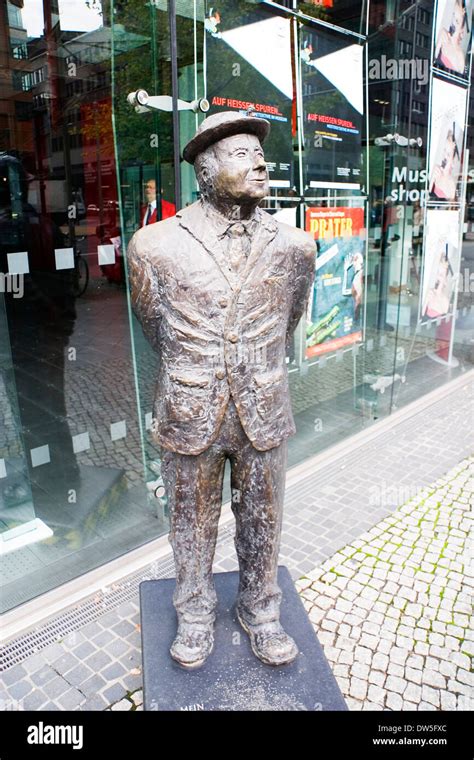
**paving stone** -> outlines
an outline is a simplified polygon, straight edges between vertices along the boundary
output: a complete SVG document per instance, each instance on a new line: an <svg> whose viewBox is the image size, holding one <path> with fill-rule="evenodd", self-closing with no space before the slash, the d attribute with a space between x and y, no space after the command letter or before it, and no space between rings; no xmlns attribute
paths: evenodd
<svg viewBox="0 0 474 760"><path fill-rule="evenodd" d="M143 687L143 678L141 674L136 674L128 673L119 679L123 685L126 691L130 692Z"/></svg>
<svg viewBox="0 0 474 760"><path fill-rule="evenodd" d="M361 711L363 706L363 702L359 700L349 696L350 697L346 697L346 703L350 711Z"/></svg>
<svg viewBox="0 0 474 760"><path fill-rule="evenodd" d="M120 618L116 610L114 610L101 617L98 621L99 627L102 627L104 629L111 629L120 622Z"/></svg>
<svg viewBox="0 0 474 760"><path fill-rule="evenodd" d="M408 683L403 695L404 700L412 701L416 704L420 703L422 691L421 686L417 685L414 683Z"/></svg>
<svg viewBox="0 0 474 760"><path fill-rule="evenodd" d="M332 632L323 630L318 633L318 639L321 645L324 647L333 645L335 640L335 634Z"/></svg>
<svg viewBox="0 0 474 760"><path fill-rule="evenodd" d="M2 672L2 680L4 685L8 686L12 685L23 678L28 675L26 670L21 663L9 669Z"/></svg>
<svg viewBox="0 0 474 760"><path fill-rule="evenodd" d="M373 651L375 651L377 647L378 642L378 638L372 635L363 633L360 640L360 644L365 647Z"/></svg>
<svg viewBox="0 0 474 760"><path fill-rule="evenodd" d="M403 700L399 693L391 692L387 692L386 699L385 703L387 708L393 711L398 711L402 710L403 704Z"/></svg>
<svg viewBox="0 0 474 760"><path fill-rule="evenodd" d="M391 661L388 666L387 671L388 674L402 678L404 677L404 667L395 663Z"/></svg>
<svg viewBox="0 0 474 760"><path fill-rule="evenodd" d="M45 664L41 669L31 674L31 679L33 683L37 686L42 686L57 676L57 672L49 665Z"/></svg>
<svg viewBox="0 0 474 760"><path fill-rule="evenodd" d="M52 700L56 700L60 696L70 689L70 685L62 676L58 676L45 684L44 689L46 694L48 698Z"/></svg>
<svg viewBox="0 0 474 760"><path fill-rule="evenodd" d="M472 696L462 695L458 695L457 702L457 710L473 712L474 708L474 699Z"/></svg>
<svg viewBox="0 0 474 760"><path fill-rule="evenodd" d="M391 691L399 694L403 694L407 685L407 683L404 679L397 676L389 675L387 679L385 684L387 691Z"/></svg>
<svg viewBox="0 0 474 760"><path fill-rule="evenodd" d="M83 661L97 651L96 647L91 644L89 641L81 643L78 647L71 649L72 653L78 660Z"/></svg>
<svg viewBox="0 0 474 760"><path fill-rule="evenodd" d="M449 711L449 710L453 711L457 709L457 702L456 695L448 691L440 690L441 710Z"/></svg>
<svg viewBox="0 0 474 760"><path fill-rule="evenodd" d="M383 638L382 636L378 644L377 649L377 653L387 654L390 652L392 645L391 641Z"/></svg>
<svg viewBox="0 0 474 760"><path fill-rule="evenodd" d="M391 648L390 655L390 660L399 665L404 665L410 653L409 651L395 646Z"/></svg>
<svg viewBox="0 0 474 760"><path fill-rule="evenodd" d="M8 690L9 696L15 700L21 700L33 691L33 684L28 678L24 678L11 685Z"/></svg>
<svg viewBox="0 0 474 760"><path fill-rule="evenodd" d="M474 686L474 673L471 673L459 668L457 672L456 679L459 682L467 685Z"/></svg>
<svg viewBox="0 0 474 760"><path fill-rule="evenodd" d="M361 700L365 699L367 692L367 682L361 678L352 677L350 680L350 687L349 694L353 697Z"/></svg>
<svg viewBox="0 0 474 760"><path fill-rule="evenodd" d="M137 650L130 650L125 654L118 658L119 661L128 672L131 668L141 667L142 662L142 656L140 650L136 649Z"/></svg>
<svg viewBox="0 0 474 760"><path fill-rule="evenodd" d="M450 661L443 661L445 660L439 662L439 670L441 674L450 678L454 678L456 674L457 667L455 663Z"/></svg>
<svg viewBox="0 0 474 760"><path fill-rule="evenodd" d="M81 663L71 670L65 675L65 679L74 686L79 686L93 675L93 671L83 663Z"/></svg>
<svg viewBox="0 0 474 760"><path fill-rule="evenodd" d="M105 687L107 683L102 676L98 674L94 674L93 676L84 681L80 685L80 689L83 694L87 697L92 697Z"/></svg>
<svg viewBox="0 0 474 760"><path fill-rule="evenodd" d="M42 651L26 659L22 664L23 667L28 674L31 674L40 670L45 666L47 661L44 657Z"/></svg>
<svg viewBox="0 0 474 760"><path fill-rule="evenodd" d="M65 652L64 648L58 643L54 643L42 650L42 655L46 662L50 663L50 664L62 656Z"/></svg>
<svg viewBox="0 0 474 760"><path fill-rule="evenodd" d="M130 617L138 613L138 607L134 602L128 601L130 602L124 602L117 607L117 613L121 618L125 618Z"/></svg>
<svg viewBox="0 0 474 760"><path fill-rule="evenodd" d="M112 659L105 651L99 651L89 657L84 661L84 665L88 667L94 672L99 672L112 663Z"/></svg>
<svg viewBox="0 0 474 760"><path fill-rule="evenodd" d="M122 620L112 627L112 631L120 638L124 638L135 630L135 624L127 620Z"/></svg>
<svg viewBox="0 0 474 760"><path fill-rule="evenodd" d="M86 637L79 631L72 631L64 637L61 641L62 646L68 650L76 648L81 644L86 642Z"/></svg>
<svg viewBox="0 0 474 760"><path fill-rule="evenodd" d="M100 629L100 632L91 640L94 645L99 649L103 649L108 643L116 639L116 636L108 630L104 630Z"/></svg>
<svg viewBox="0 0 474 760"><path fill-rule="evenodd" d="M40 709L48 700L48 696L42 689L36 689L21 700L22 709L26 711L36 711Z"/></svg>
<svg viewBox="0 0 474 760"><path fill-rule="evenodd" d="M419 711L436 711L437 707L434 705L428 702L426 702L422 700L419 704Z"/></svg>
<svg viewBox="0 0 474 760"><path fill-rule="evenodd" d="M422 671L417 669L406 667L405 670L405 678L409 681L411 681L417 684L421 684L422 680Z"/></svg>
<svg viewBox="0 0 474 760"><path fill-rule="evenodd" d="M128 699L123 699L116 703L111 706L112 711L129 711L131 710L133 705L132 704Z"/></svg>
<svg viewBox="0 0 474 760"><path fill-rule="evenodd" d="M424 684L438 688L444 689L446 686L446 679L439 672L425 668L422 673L422 684Z"/></svg>
<svg viewBox="0 0 474 760"><path fill-rule="evenodd" d="M419 655L414 655L412 654L407 658L406 663L407 667L418 669L420 669L424 667L424 659L423 657Z"/></svg>
<svg viewBox="0 0 474 760"><path fill-rule="evenodd" d="M354 662L352 666L350 671L351 675L361 679L367 680L368 678L370 668L368 664L358 662Z"/></svg>
<svg viewBox="0 0 474 760"><path fill-rule="evenodd" d="M82 710L91 711L101 711L105 710L108 705L107 701L105 700L103 696L99 694L95 694L88 698L86 700L81 706Z"/></svg>
<svg viewBox="0 0 474 760"><path fill-rule="evenodd" d="M125 689L123 685L119 683L114 683L114 684L104 689L101 693L104 698L107 702L109 704L115 703L125 696Z"/></svg>
<svg viewBox="0 0 474 760"><path fill-rule="evenodd" d="M72 710L84 703L87 700L81 692L74 688L70 688L70 689L60 696L57 701L61 707L65 710Z"/></svg>
<svg viewBox="0 0 474 760"><path fill-rule="evenodd" d="M123 666L118 662L114 662L102 670L101 673L102 677L108 681L114 680L126 675L127 672Z"/></svg>
<svg viewBox="0 0 474 760"><path fill-rule="evenodd" d="M354 654L353 652L342 650L344 651L341 651L338 659L339 663L344 664L349 664L350 666L354 660Z"/></svg>
<svg viewBox="0 0 474 760"><path fill-rule="evenodd" d="M383 686L385 682L386 678L386 674L380 671L372 670L374 671L370 671L368 678L369 683L374 684L378 686Z"/></svg>
<svg viewBox="0 0 474 760"><path fill-rule="evenodd" d="M67 652L61 655L58 659L54 660L51 664L52 668L59 674L64 675L69 671L79 664L79 660L71 653Z"/></svg>
<svg viewBox="0 0 474 760"><path fill-rule="evenodd" d="M439 689L435 689L427 685L422 685L422 700L427 703L434 705L436 708L440 708L440 694Z"/></svg>
<svg viewBox="0 0 474 760"><path fill-rule="evenodd" d="M440 660L430 655L425 658L425 669L434 671L439 672L440 662Z"/></svg>
<svg viewBox="0 0 474 760"><path fill-rule="evenodd" d="M130 695L133 701L137 706L143 704L143 690L139 690Z"/></svg>
<svg viewBox="0 0 474 760"><path fill-rule="evenodd" d="M368 700L378 704L383 707L385 701L386 691L378 685L371 684L368 688L368 692L367 696Z"/></svg>

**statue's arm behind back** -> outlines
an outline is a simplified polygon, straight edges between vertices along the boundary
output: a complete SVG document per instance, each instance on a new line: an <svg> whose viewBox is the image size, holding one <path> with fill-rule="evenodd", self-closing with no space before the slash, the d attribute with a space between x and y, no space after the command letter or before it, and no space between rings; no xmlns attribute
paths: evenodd
<svg viewBox="0 0 474 760"><path fill-rule="evenodd" d="M314 279L315 261L315 255L316 251L314 243L307 234L301 246L297 251L295 257L295 267L292 305L286 335L287 349L290 344L291 339L296 328L302 316L306 311L309 297Z"/></svg>
<svg viewBox="0 0 474 760"><path fill-rule="evenodd" d="M147 339L155 350L159 352L159 326L161 317L160 306L160 299L157 273L146 251L137 244L137 235L134 235L130 241L127 251L127 256L132 308L140 323Z"/></svg>

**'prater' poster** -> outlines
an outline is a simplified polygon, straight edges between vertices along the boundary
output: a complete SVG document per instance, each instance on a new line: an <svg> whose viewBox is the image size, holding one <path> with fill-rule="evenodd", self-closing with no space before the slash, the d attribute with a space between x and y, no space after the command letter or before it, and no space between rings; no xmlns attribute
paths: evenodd
<svg viewBox="0 0 474 760"><path fill-rule="evenodd" d="M313 235L316 245L316 257L315 278L308 307L306 334L306 358L311 358L327 352L336 351L362 340L365 235L364 208L347 208L343 207L323 208L307 208L306 215L306 230Z"/></svg>
<svg viewBox="0 0 474 760"><path fill-rule="evenodd" d="M252 107L254 117L270 120L271 130L264 147L271 187L291 187L293 182L292 119L293 85L290 28L290 20L269 13L240 0L222 0L212 7L208 6L205 22L205 49L207 96L210 103L210 114L222 111L235 110L244 114Z"/></svg>

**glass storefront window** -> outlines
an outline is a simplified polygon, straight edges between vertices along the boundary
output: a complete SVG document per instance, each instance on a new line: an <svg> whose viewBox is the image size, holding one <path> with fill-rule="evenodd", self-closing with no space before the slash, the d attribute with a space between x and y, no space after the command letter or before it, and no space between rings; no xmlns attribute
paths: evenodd
<svg viewBox="0 0 474 760"><path fill-rule="evenodd" d="M2 56L0 173L1 189L0 232L0 271L4 286L0 295L1 380L0 491L3 584L2 605L5 610L123 554L165 530L155 501L150 501L143 475L143 453L138 420L116 180L111 91L111 23L108 2L19 0L2 6L1 41Z"/></svg>
<svg viewBox="0 0 474 760"><path fill-rule="evenodd" d="M130 309L125 251L129 238L142 225L162 220L200 198L192 166L176 158L204 116L198 101L207 97L211 110L248 110L271 121L273 135L265 147L272 186L263 207L282 222L306 228L315 238L316 274L310 302L287 357L297 434L289 443L290 467L357 432L469 368L474 364L473 253L474 245L472 135L465 126L472 117L470 25L450 34L456 0L392 0L388 2L347 0L269 2L184 0L11 0L4 5L0 36L2 57L0 147L0 530L5 576L3 604L8 609L167 532L166 496L160 476L160 453L152 434L154 381L159 356L152 351ZM157 109L135 107L127 96L141 89L164 98ZM176 6L176 24L170 23L170 8ZM173 95L181 110L172 115Z"/></svg>

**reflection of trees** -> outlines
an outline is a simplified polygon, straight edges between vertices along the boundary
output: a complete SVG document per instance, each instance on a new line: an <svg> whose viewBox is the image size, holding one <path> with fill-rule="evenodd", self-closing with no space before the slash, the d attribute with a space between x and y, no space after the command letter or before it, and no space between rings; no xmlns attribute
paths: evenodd
<svg viewBox="0 0 474 760"><path fill-rule="evenodd" d="M326 8L322 5L316 5L310 2L298 2L298 10L307 15L313 18L321 20L330 22L331 18Z"/></svg>
<svg viewBox="0 0 474 760"><path fill-rule="evenodd" d="M111 128L111 111L109 101L103 102L96 102L92 105L84 107L83 112L82 134L84 139L91 143L99 143L102 150L108 155L113 151L113 134Z"/></svg>
<svg viewBox="0 0 474 760"><path fill-rule="evenodd" d="M339 0L326 7L321 4L316 4L313 2L304 2L300 1L298 4L298 10L307 15L313 18L362 33L365 27L365 9L366 3L362 0Z"/></svg>

